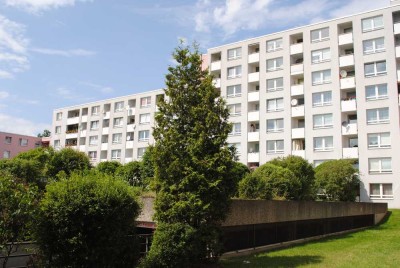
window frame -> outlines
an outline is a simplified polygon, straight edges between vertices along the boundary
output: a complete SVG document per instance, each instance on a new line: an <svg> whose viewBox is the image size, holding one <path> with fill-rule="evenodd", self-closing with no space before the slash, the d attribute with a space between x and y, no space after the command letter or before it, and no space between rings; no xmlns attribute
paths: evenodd
<svg viewBox="0 0 400 268"><path fill-rule="evenodd" d="M139 124L142 125L146 125L150 124L151 116L151 114L149 113L142 113L144 114L140 114L139 117ZM144 119L143 118L147 120L145 121L141 120Z"/></svg>
<svg viewBox="0 0 400 268"><path fill-rule="evenodd" d="M146 96L148 97L144 97L140 98L140 108L146 108L151 106L151 96Z"/></svg>
<svg viewBox="0 0 400 268"><path fill-rule="evenodd" d="M333 128L333 114L331 113L327 113L323 114L314 114L313 117L313 129L320 129ZM322 124L320 125L316 125L316 121L317 117L321 117ZM331 123L329 124L326 123L326 117L327 117L330 116L330 119Z"/></svg>
<svg viewBox="0 0 400 268"><path fill-rule="evenodd" d="M374 158L368 158L368 173L371 174L391 174L393 171L392 162L392 158L390 157L376 157ZM371 170L371 161L375 160L378 161L379 168L376 170ZM382 161L384 160L389 160L390 162L390 169L386 169L388 170L382 168Z"/></svg>
<svg viewBox="0 0 400 268"><path fill-rule="evenodd" d="M320 63L327 62L331 61L331 51L329 47L327 48L319 49L311 51L311 62L312 64L316 64ZM315 55L314 54L314 53L318 53L319 58L318 60L314 60ZM329 57L327 58L324 57L326 51L328 51L328 53Z"/></svg>
<svg viewBox="0 0 400 268"><path fill-rule="evenodd" d="M378 76L387 75L387 69L386 60L380 60L382 61L378 61L372 62L364 63L364 75L366 78L370 77L374 77ZM377 65L381 63L385 63L385 70L383 71L378 71ZM366 67L370 65L373 65L373 73L367 73Z"/></svg>
<svg viewBox="0 0 400 268"><path fill-rule="evenodd" d="M123 119L123 117L117 117L113 119L113 128L122 128L124 124ZM118 122L120 122L119 124L115 124Z"/></svg>
<svg viewBox="0 0 400 268"><path fill-rule="evenodd" d="M138 147L137 150L137 158L140 159L142 158L147 148L148 147ZM141 155L140 153L141 151Z"/></svg>
<svg viewBox="0 0 400 268"><path fill-rule="evenodd" d="M387 99L388 97L388 88L387 84L377 84L375 85L371 85L365 86L365 91L366 101L370 101L377 100ZM386 95L379 95L379 90L380 90L379 86L385 86L386 90ZM368 93L368 89L373 87L375 95L371 97L371 96L369 97L367 93Z"/></svg>
<svg viewBox="0 0 400 268"><path fill-rule="evenodd" d="M113 133L112 136L112 144L121 144L122 142L122 133ZM118 137L120 138L117 138Z"/></svg>
<svg viewBox="0 0 400 268"><path fill-rule="evenodd" d="M267 59L266 62L266 66L267 72L271 72L281 70L283 69L283 57L276 57L278 58ZM269 62L273 62L273 67L271 68L268 67L269 63ZM281 63L280 65L278 64Z"/></svg>
<svg viewBox="0 0 400 268"><path fill-rule="evenodd" d="M12 136L5 136L5 138L4 143L7 144L11 144L12 142Z"/></svg>
<svg viewBox="0 0 400 268"><path fill-rule="evenodd" d="M361 21L362 31L363 33L377 30L382 29L384 28L384 24L383 15L372 16L374 17L363 18ZM366 20L371 20L372 24L372 27L367 29L364 28L364 21L368 21ZM380 26L375 26L376 23L374 19L379 18L379 17L382 18L382 25Z"/></svg>
<svg viewBox="0 0 400 268"><path fill-rule="evenodd" d="M330 36L330 34L329 27L325 27L321 28L313 30L310 31L310 37L311 43L315 43L324 41L329 40ZM313 33L316 33L314 32L318 32L318 37L317 39L313 39ZM327 36L325 37L323 37L323 34L322 34L324 30L327 30Z"/></svg>
<svg viewBox="0 0 400 268"><path fill-rule="evenodd" d="M282 139L280 140L267 140L267 154L280 154L284 153L284 140ZM269 144L272 144L274 149L273 150L269 150ZM282 148L280 149L277 143L282 144Z"/></svg>
<svg viewBox="0 0 400 268"><path fill-rule="evenodd" d="M379 37L377 38L370 39L366 40L363 40L363 44L362 42L363 48L363 54L366 55L378 53L387 51L386 50L385 47L385 41L384 37ZM365 47L366 49L365 45L367 42L371 42L372 44L372 50L366 50ZM379 40L383 40L383 48L377 48L377 43L375 43Z"/></svg>
<svg viewBox="0 0 400 268"><path fill-rule="evenodd" d="M96 161L97 159L97 151L88 151L88 156L91 161ZM93 155L92 154L94 154L94 158Z"/></svg>
<svg viewBox="0 0 400 268"><path fill-rule="evenodd" d="M227 52L227 60L229 61L239 59L242 57L242 47L235 47L237 48L228 49ZM230 56L230 52L232 51L233 52L233 56Z"/></svg>
<svg viewBox="0 0 400 268"><path fill-rule="evenodd" d="M237 66L228 67L227 70L227 79L231 79L238 78L242 76L242 67L241 65L237 65ZM230 71L228 70L234 70L234 74L232 75L230 75Z"/></svg>
<svg viewBox="0 0 400 268"><path fill-rule="evenodd" d="M393 190L393 184L391 183L370 183L369 192L369 198L372 199L378 199L389 200L394 199ZM384 195L384 185L390 185L392 194L390 195ZM372 185L376 185L379 186L379 194L372 194Z"/></svg>
<svg viewBox="0 0 400 268"><path fill-rule="evenodd" d="M97 106L92 106L91 109L91 114L92 116L96 116L100 114L100 107L99 105Z"/></svg>
<svg viewBox="0 0 400 268"><path fill-rule="evenodd" d="M90 122L90 130L98 130L99 128L99 120L94 120ZM93 127L93 125L96 125L96 127Z"/></svg>
<svg viewBox="0 0 400 268"><path fill-rule="evenodd" d="M227 86L227 98L238 97L242 95L242 91L241 84L239 84L235 85ZM229 90L232 89L233 91L233 93L231 94L229 94ZM237 88L239 88L240 93L237 93Z"/></svg>
<svg viewBox="0 0 400 268"><path fill-rule="evenodd" d="M240 116L242 112L241 105L241 103L234 103L236 104L231 104L227 105L227 107L229 111L230 116ZM231 109L232 107L233 109L233 110Z"/></svg>
<svg viewBox="0 0 400 268"><path fill-rule="evenodd" d="M122 155L122 150L120 149L113 149L115 150L111 150L111 160L120 160Z"/></svg>
<svg viewBox="0 0 400 268"><path fill-rule="evenodd" d="M277 38L275 39L266 41L266 44L267 52L272 52L280 50L284 49L283 48L283 38ZM270 46L272 43L272 48L270 48ZM276 45L280 43L280 46Z"/></svg>
<svg viewBox="0 0 400 268"><path fill-rule="evenodd" d="M242 131L241 130L241 123L239 122L235 122L233 123L232 124L232 129L230 133L227 135L232 136L240 136ZM236 130L240 129L239 130L239 131ZM238 128L236 127L239 126Z"/></svg>
<svg viewBox="0 0 400 268"><path fill-rule="evenodd" d="M282 91L284 88L284 81L283 77L277 77L279 78L275 78L267 79L266 82L267 88L267 92L269 92ZM269 88L268 85L269 87L269 81L273 81L272 82L274 86L273 88ZM277 85L279 84L278 81L279 80L280 80L282 85L283 86L278 87Z"/></svg>
<svg viewBox="0 0 400 268"><path fill-rule="evenodd" d="M378 133L368 133L367 135L367 139L368 149L382 149L391 148L391 137L390 132L380 132ZM382 144L382 134L387 135L385 138L385 139L389 139L389 144ZM375 136L376 136L377 141L376 144L376 146L370 139Z"/></svg>
<svg viewBox="0 0 400 268"><path fill-rule="evenodd" d="M390 122L390 117L389 108L387 107L381 107L383 108L379 108L367 109L366 112L367 125L385 124L391 123ZM370 111L374 111L376 112L376 116L374 116L378 119L374 120L369 120L368 116ZM381 119L380 113L381 113L380 111L384 109L387 109L387 119Z"/></svg>
<svg viewBox="0 0 400 268"><path fill-rule="evenodd" d="M267 123L266 132L268 133L272 133L283 132L284 130L284 118L277 118L273 119L267 119L266 125ZM274 128L273 129L268 128L268 124L269 122L273 122L274 126ZM280 122L282 123L282 127L280 129L279 126Z"/></svg>
<svg viewBox="0 0 400 268"><path fill-rule="evenodd" d="M323 91L321 92L316 92L312 93L312 106L315 107L319 107L328 106L332 105L332 91ZM320 95L321 102L319 103L314 102L314 96L318 96L316 95ZM325 101L326 96L324 95L327 93L331 94L330 95L330 101Z"/></svg>
<svg viewBox="0 0 400 268"><path fill-rule="evenodd" d="M29 143L29 139L24 138L20 138L19 141L19 146L23 147L27 147Z"/></svg>
<svg viewBox="0 0 400 268"><path fill-rule="evenodd" d="M283 97L279 97L281 98L277 98L267 99L266 101L267 113L271 112L275 112L284 111L284 101ZM270 107L270 103L274 103L274 108L272 108ZM278 106L278 104L281 104L281 107Z"/></svg>
<svg viewBox="0 0 400 268"><path fill-rule="evenodd" d="M89 140L88 145L91 146L97 146L98 144L98 139L99 141L98 135L92 135L94 136L89 136Z"/></svg>
<svg viewBox="0 0 400 268"><path fill-rule="evenodd" d="M322 136L318 137L314 137L313 140L313 148L314 152L325 152L332 151L334 150L333 137L334 136ZM316 147L316 142L318 139L322 139L321 140L322 147ZM328 138L331 139L332 147L328 147L327 144L327 140Z"/></svg>
<svg viewBox="0 0 400 268"><path fill-rule="evenodd" d="M138 141L140 142L149 141L150 137L150 131L148 130L140 130L138 133ZM142 132L144 134L143 137L141 137L142 135L141 136Z"/></svg>
<svg viewBox="0 0 400 268"><path fill-rule="evenodd" d="M331 69L327 69L325 70L315 71L311 73L312 77L312 84L313 86L318 85L327 84L332 83L332 74ZM314 82L314 78L318 73L319 75L320 81L318 82ZM326 79L325 77L326 77L329 72L329 80Z"/></svg>

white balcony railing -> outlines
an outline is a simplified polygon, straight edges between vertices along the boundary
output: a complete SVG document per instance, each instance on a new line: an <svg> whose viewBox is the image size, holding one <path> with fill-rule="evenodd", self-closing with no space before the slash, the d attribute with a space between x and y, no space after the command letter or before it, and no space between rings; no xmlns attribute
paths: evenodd
<svg viewBox="0 0 400 268"><path fill-rule="evenodd" d="M358 149L357 147L354 147L350 148L343 148L343 158L358 158Z"/></svg>
<svg viewBox="0 0 400 268"><path fill-rule="evenodd" d="M259 153L257 152L253 152L255 153L248 153L247 162L259 162L260 156L259 158Z"/></svg>
<svg viewBox="0 0 400 268"><path fill-rule="evenodd" d="M213 78L213 83L216 88L220 88L221 86L221 79L219 78L215 78L214 80Z"/></svg>
<svg viewBox="0 0 400 268"><path fill-rule="evenodd" d="M131 141L126 141L126 148L129 149L133 148L133 140L129 140Z"/></svg>
<svg viewBox="0 0 400 268"><path fill-rule="evenodd" d="M128 125L127 126L127 132L133 132L135 129L136 125L134 124L130 124Z"/></svg>
<svg viewBox="0 0 400 268"><path fill-rule="evenodd" d="M339 45L342 45L349 44L353 43L353 33L347 33L339 35Z"/></svg>
<svg viewBox="0 0 400 268"><path fill-rule="evenodd" d="M305 138L305 129L303 128L293 128L292 131L292 139L298 139Z"/></svg>
<svg viewBox="0 0 400 268"><path fill-rule="evenodd" d="M136 113L135 108L130 108L128 109L127 110L127 116L130 116L135 115L135 111Z"/></svg>
<svg viewBox="0 0 400 268"><path fill-rule="evenodd" d="M221 68L221 61L215 61L217 62L212 62L210 68L211 72L212 71L220 70Z"/></svg>
<svg viewBox="0 0 400 268"><path fill-rule="evenodd" d="M79 117L73 117L71 118L67 118L67 125L76 124L80 123L79 122Z"/></svg>
<svg viewBox="0 0 400 268"><path fill-rule="evenodd" d="M81 122L87 122L88 118L88 116L87 115L83 115L81 118Z"/></svg>
<svg viewBox="0 0 400 268"><path fill-rule="evenodd" d="M105 119L109 119L110 117L110 112L108 111L103 113L103 118Z"/></svg>
<svg viewBox="0 0 400 268"><path fill-rule="evenodd" d="M292 113L292 117L299 117L304 116L304 105L301 105L297 106L291 108Z"/></svg>
<svg viewBox="0 0 400 268"><path fill-rule="evenodd" d="M339 66L341 67L350 66L354 65L354 55L345 55L340 57L339 58Z"/></svg>
<svg viewBox="0 0 400 268"><path fill-rule="evenodd" d="M81 152L85 152L86 146L84 145L79 145L79 151Z"/></svg>
<svg viewBox="0 0 400 268"><path fill-rule="evenodd" d="M303 53L303 43L296 43L298 44L294 44L290 46L290 54L292 55L296 54L300 54Z"/></svg>
<svg viewBox="0 0 400 268"><path fill-rule="evenodd" d="M395 22L393 28L394 26L394 34L400 34L400 22L396 23Z"/></svg>
<svg viewBox="0 0 400 268"><path fill-rule="evenodd" d="M259 121L259 111L251 111L253 112L248 112L248 117L247 121Z"/></svg>
<svg viewBox="0 0 400 268"><path fill-rule="evenodd" d="M248 76L248 82L250 83L254 82L258 82L259 80L259 76L260 78L259 72L255 72L253 73L249 73Z"/></svg>
<svg viewBox="0 0 400 268"><path fill-rule="evenodd" d="M304 66L301 62L301 64L297 64L291 65L291 75L300 74L304 72Z"/></svg>
<svg viewBox="0 0 400 268"><path fill-rule="evenodd" d="M105 135L109 134L109 127L104 127L102 130L102 134L104 135L105 133Z"/></svg>
<svg viewBox="0 0 400 268"><path fill-rule="evenodd" d="M254 63L259 62L259 53L252 53L254 54L250 54L248 57L248 63Z"/></svg>
<svg viewBox="0 0 400 268"><path fill-rule="evenodd" d="M293 150L292 153L292 155L297 156L304 158L305 158L305 150Z"/></svg>
<svg viewBox="0 0 400 268"><path fill-rule="evenodd" d="M248 95L248 102L259 101L259 92L249 92Z"/></svg>
<svg viewBox="0 0 400 268"><path fill-rule="evenodd" d="M294 96L299 95L303 95L304 93L304 85L300 84L298 85L292 85L291 88L291 95Z"/></svg>
<svg viewBox="0 0 400 268"><path fill-rule="evenodd" d="M66 139L70 139L77 138L78 137L78 133L76 132L74 133L67 133L66 135Z"/></svg>
<svg viewBox="0 0 400 268"><path fill-rule="evenodd" d="M342 125L342 135L356 135L358 132L357 127L357 123L345 123L343 124Z"/></svg>
<svg viewBox="0 0 400 268"><path fill-rule="evenodd" d="M356 99L352 99L350 100L342 100L341 103L341 108L342 112L356 111Z"/></svg>
<svg viewBox="0 0 400 268"><path fill-rule="evenodd" d="M103 143L102 142L101 147L102 152L104 150L108 150L108 143Z"/></svg>
<svg viewBox="0 0 400 268"><path fill-rule="evenodd" d="M248 132L248 142L255 142L259 141L259 132Z"/></svg>
<svg viewBox="0 0 400 268"><path fill-rule="evenodd" d="M87 133L87 131L85 130L81 130L80 133L80 137L85 137Z"/></svg>
<svg viewBox="0 0 400 268"><path fill-rule="evenodd" d="M355 88L356 84L355 81L355 77L348 77L340 79L340 88L343 89Z"/></svg>

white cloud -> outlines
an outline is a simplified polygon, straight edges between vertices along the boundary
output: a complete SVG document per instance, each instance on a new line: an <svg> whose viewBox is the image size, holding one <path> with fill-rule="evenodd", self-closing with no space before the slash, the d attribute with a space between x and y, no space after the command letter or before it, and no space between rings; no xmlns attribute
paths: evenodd
<svg viewBox="0 0 400 268"><path fill-rule="evenodd" d="M96 54L96 52L94 51L82 49L78 49L62 50L57 49L39 48L33 48L29 50L40 54L55 56L62 56L66 57L81 56L92 56Z"/></svg>
<svg viewBox="0 0 400 268"><path fill-rule="evenodd" d="M9 93L5 91L0 91L0 100L5 99L8 97L9 97Z"/></svg>
<svg viewBox="0 0 400 268"><path fill-rule="evenodd" d="M109 94L114 92L114 89L112 87L108 86L101 85L90 82L79 82L79 84L90 88L104 94Z"/></svg>
<svg viewBox="0 0 400 268"><path fill-rule="evenodd" d="M13 7L21 9L27 11L31 13L38 13L42 11L47 11L47 10L60 8L62 7L73 6L78 2L93 2L90 0L5 0L5 4L11 7Z"/></svg>
<svg viewBox="0 0 400 268"><path fill-rule="evenodd" d="M45 129L51 129L51 125L49 124L33 122L23 118L15 117L0 113L0 131L15 133L35 136L38 134L36 133L40 133Z"/></svg>
<svg viewBox="0 0 400 268"><path fill-rule="evenodd" d="M58 96L63 98L66 99L74 99L76 98L75 94L76 95L72 90L64 87L60 87L55 90L55 91Z"/></svg>

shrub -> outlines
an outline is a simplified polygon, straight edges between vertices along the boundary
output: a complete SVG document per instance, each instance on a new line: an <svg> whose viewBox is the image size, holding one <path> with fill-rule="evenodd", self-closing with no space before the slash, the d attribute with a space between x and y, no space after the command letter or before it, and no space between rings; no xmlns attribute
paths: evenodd
<svg viewBox="0 0 400 268"><path fill-rule="evenodd" d="M71 148L65 148L55 153L53 157L49 160L47 176L52 179L57 178L57 174L62 171L68 176L75 171L84 171L91 168L90 161L88 157L85 153L75 150Z"/></svg>
<svg viewBox="0 0 400 268"><path fill-rule="evenodd" d="M114 175L116 171L118 168L122 167L122 164L120 162L114 161L107 161L103 162L100 162L96 167L96 168L99 172L104 173L110 175Z"/></svg>
<svg viewBox="0 0 400 268"><path fill-rule="evenodd" d="M117 168L116 172L115 170L115 175L126 181L132 186L143 186L143 182L141 176L141 162L137 161L133 161L126 164Z"/></svg>
<svg viewBox="0 0 400 268"><path fill-rule="evenodd" d="M139 212L139 205L137 199L137 193L125 182L97 172L90 172L84 176L73 173L70 178L51 183L46 188L46 192L41 202L37 219L36 238L44 258L48 260L52 267L127 267L133 266L137 251L134 235L134 221Z"/></svg>

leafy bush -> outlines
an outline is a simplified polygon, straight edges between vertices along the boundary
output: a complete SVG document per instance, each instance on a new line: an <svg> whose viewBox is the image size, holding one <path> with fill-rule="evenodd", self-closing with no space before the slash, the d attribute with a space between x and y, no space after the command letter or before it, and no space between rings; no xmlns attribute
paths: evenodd
<svg viewBox="0 0 400 268"><path fill-rule="evenodd" d="M46 192L41 202L37 219L36 238L43 256L49 261L52 267L129 267L133 266L137 252L134 235L134 221L139 213L139 207L136 191L125 182L97 172L90 172L85 176L73 173L70 178L51 183L46 188Z"/></svg>
<svg viewBox="0 0 400 268"><path fill-rule="evenodd" d="M287 200L292 200L296 198L301 190L301 183L299 179L295 177L294 173L288 169L268 163L266 163L258 168L254 171L246 176L239 184L239 195L241 198L260 199L264 199L268 200L272 199Z"/></svg>
<svg viewBox="0 0 400 268"><path fill-rule="evenodd" d="M126 164L117 168L116 172L115 170L115 175L120 178L121 178L126 181L132 186L143 186L143 182L141 176L141 166L142 166L141 162L137 161L133 161Z"/></svg>
<svg viewBox="0 0 400 268"><path fill-rule="evenodd" d="M315 168L316 187L319 193L318 197L321 199L331 201L355 201L358 194L360 185L360 181L357 173L357 169L354 168L351 160L340 159L342 160L332 160L324 162Z"/></svg>
<svg viewBox="0 0 400 268"><path fill-rule="evenodd" d="M118 168L122 167L122 164L120 162L114 161L107 161L103 162L100 162L96 167L96 168L99 172L104 173L110 175L114 175L116 171Z"/></svg>
<svg viewBox="0 0 400 268"><path fill-rule="evenodd" d="M47 177L54 179L57 178L58 173L62 171L68 176L75 171L83 171L91 168L90 161L88 157L85 153L75 150L71 148L65 148L55 153L53 157L49 160L48 165Z"/></svg>

